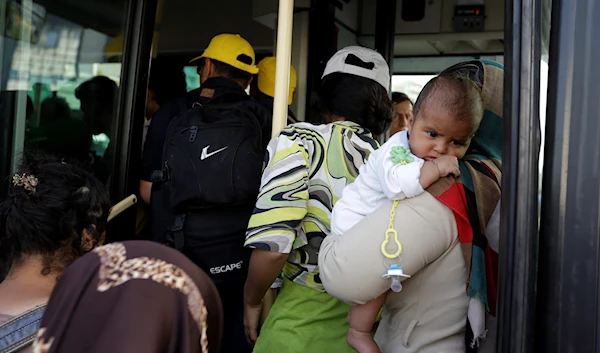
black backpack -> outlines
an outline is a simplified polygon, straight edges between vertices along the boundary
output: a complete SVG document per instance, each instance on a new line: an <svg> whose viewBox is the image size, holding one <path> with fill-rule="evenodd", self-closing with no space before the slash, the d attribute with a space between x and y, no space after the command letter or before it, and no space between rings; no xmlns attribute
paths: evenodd
<svg viewBox="0 0 600 353"><path fill-rule="evenodd" d="M164 243L181 251L210 275L217 284L237 280L245 280L250 253L243 245L248 222L254 208L259 189L266 147L263 141L262 128L257 117L256 104L244 93L231 92L219 96L204 104L194 103L192 108L172 120L168 126L163 154L163 169L160 176L168 199L169 212L174 216L174 221L164 238Z"/></svg>

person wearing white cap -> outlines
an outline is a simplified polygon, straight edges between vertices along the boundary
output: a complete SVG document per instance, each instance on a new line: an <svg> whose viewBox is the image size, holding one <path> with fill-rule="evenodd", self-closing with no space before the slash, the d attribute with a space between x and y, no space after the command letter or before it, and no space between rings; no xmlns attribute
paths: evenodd
<svg viewBox="0 0 600 353"><path fill-rule="evenodd" d="M244 293L246 334L250 342L255 343L254 352L334 352L338 353L353 352L345 338L348 327L346 320L350 307L326 293L319 277L318 253L321 243L330 233L330 212L346 186L354 181L368 157L378 146L375 136L385 132L392 121L392 106L388 94L390 84L389 67L381 55L370 49L353 46L338 51L327 64L315 104L315 111L326 124L296 123L286 128L269 143L259 196L248 226L245 246L253 249ZM263 297L279 274L283 274L283 283L278 297L257 336Z"/></svg>

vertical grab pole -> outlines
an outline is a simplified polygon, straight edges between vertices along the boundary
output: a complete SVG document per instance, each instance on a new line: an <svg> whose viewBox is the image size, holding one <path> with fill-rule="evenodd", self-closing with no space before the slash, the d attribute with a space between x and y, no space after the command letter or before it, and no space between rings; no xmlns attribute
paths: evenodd
<svg viewBox="0 0 600 353"><path fill-rule="evenodd" d="M275 90L272 126L272 136L275 136L285 127L287 119L289 82L291 59L292 36L293 26L293 18L294 0L279 0L278 23L277 29L276 68Z"/></svg>
<svg viewBox="0 0 600 353"><path fill-rule="evenodd" d="M276 69L275 87L274 102L272 124L272 136L276 136L285 127L287 119L289 82L291 59L294 0L279 0L278 23L277 28ZM263 306L260 323L262 325L266 319L274 303L277 294L275 289L270 288L263 299Z"/></svg>

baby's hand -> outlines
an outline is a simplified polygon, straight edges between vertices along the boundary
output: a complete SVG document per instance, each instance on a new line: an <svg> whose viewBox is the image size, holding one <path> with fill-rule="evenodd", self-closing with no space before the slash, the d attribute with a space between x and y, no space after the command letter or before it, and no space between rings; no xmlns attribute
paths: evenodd
<svg viewBox="0 0 600 353"><path fill-rule="evenodd" d="M419 179L421 185L423 189L426 189L441 178L452 174L456 177L460 176L460 172L458 166L458 161L456 157L447 155L445 155L431 161L426 161L422 167Z"/></svg>
<svg viewBox="0 0 600 353"><path fill-rule="evenodd" d="M441 177L445 177L449 175L452 175L456 177L460 176L460 173L458 165L458 159L454 156L449 155L445 155L439 157L433 161L436 166L437 167Z"/></svg>

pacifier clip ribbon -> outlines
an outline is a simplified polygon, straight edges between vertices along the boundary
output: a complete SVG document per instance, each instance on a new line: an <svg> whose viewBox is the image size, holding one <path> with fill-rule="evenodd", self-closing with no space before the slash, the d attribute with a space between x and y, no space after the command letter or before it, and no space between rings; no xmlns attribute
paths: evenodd
<svg viewBox="0 0 600 353"><path fill-rule="evenodd" d="M381 245L381 251L384 256L389 259L398 259L402 252L402 245L399 240L397 231L394 226L395 217L396 213L396 209L400 201L395 199L390 212L390 220L388 228L385 233L385 238ZM391 264L388 269L386 274L383 275L382 278L390 278L392 281L391 286L391 290L395 292L400 292L402 288L400 277L410 278L411 276L404 273L401 267L397 264ZM390 242L390 237L392 237L397 249L394 253L388 253L387 247Z"/></svg>

